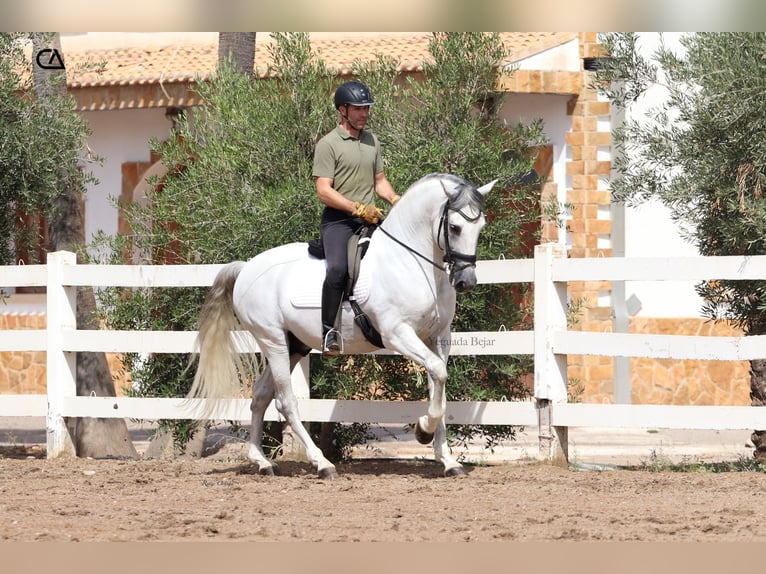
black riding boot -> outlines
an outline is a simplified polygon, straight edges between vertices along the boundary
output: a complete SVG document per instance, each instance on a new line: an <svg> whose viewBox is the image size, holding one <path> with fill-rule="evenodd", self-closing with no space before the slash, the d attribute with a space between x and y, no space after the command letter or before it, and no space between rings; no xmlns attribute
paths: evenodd
<svg viewBox="0 0 766 574"><path fill-rule="evenodd" d="M342 351L342 339L340 331L340 310L344 294L342 290L337 290L324 283L322 293L322 308L323 356L334 356L339 355Z"/></svg>

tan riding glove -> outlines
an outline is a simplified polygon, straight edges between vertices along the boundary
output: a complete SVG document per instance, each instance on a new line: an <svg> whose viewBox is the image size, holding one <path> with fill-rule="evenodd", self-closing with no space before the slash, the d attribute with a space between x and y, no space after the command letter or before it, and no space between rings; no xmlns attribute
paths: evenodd
<svg viewBox="0 0 766 574"><path fill-rule="evenodd" d="M400 195L396 194L392 197L390 204L391 206L395 205L401 198Z"/></svg>
<svg viewBox="0 0 766 574"><path fill-rule="evenodd" d="M355 210L352 214L353 217L357 217L370 224L377 224L382 216L382 211L374 205L364 204L355 201Z"/></svg>

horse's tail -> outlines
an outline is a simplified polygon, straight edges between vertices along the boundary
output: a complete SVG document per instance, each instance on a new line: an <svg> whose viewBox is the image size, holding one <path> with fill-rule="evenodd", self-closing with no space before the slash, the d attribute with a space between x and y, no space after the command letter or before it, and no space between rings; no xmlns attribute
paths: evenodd
<svg viewBox="0 0 766 574"><path fill-rule="evenodd" d="M208 293L200 314L199 327L195 350L199 351L199 359L193 383L187 398L202 398L211 399L241 396L240 379L253 371L250 362L244 359L237 349L231 334L240 329L240 324L235 313L232 294L235 282L245 263L241 261L236 261L225 265L217 275ZM203 409L206 419L215 409L215 404L208 401L208 407Z"/></svg>

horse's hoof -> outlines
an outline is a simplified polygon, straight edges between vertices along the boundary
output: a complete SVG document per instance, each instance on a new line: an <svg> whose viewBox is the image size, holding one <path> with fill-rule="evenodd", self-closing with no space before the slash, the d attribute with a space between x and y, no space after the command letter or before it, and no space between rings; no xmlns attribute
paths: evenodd
<svg viewBox="0 0 766 574"><path fill-rule="evenodd" d="M272 466L264 466L266 467L259 468L259 475L264 476L274 476L276 475L275 468Z"/></svg>
<svg viewBox="0 0 766 574"><path fill-rule="evenodd" d="M328 467L322 469L318 471L318 475L319 479L324 480L334 480L338 478L337 470L333 467Z"/></svg>
<svg viewBox="0 0 766 574"><path fill-rule="evenodd" d="M419 422L415 426L415 436L418 442L422 444L426 445L431 443L434 437L434 433L429 433L421 429Z"/></svg>
<svg viewBox="0 0 766 574"><path fill-rule="evenodd" d="M445 470L445 477L463 477L467 476L465 471L462 467L458 466L459 467L453 467Z"/></svg>

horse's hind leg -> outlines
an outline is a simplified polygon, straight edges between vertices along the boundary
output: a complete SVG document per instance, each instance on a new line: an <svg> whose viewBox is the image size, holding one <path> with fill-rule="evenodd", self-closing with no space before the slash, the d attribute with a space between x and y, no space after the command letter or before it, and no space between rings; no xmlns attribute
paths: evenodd
<svg viewBox="0 0 766 574"><path fill-rule="evenodd" d="M319 477L323 479L333 479L337 477L335 466L325 458L321 450L316 445L303 425L299 415L297 399L293 393L290 374L296 355L289 357L287 351L280 351L269 353L268 359L272 374L274 384L276 408L283 416L305 448L307 457L317 470Z"/></svg>
<svg viewBox="0 0 766 574"><path fill-rule="evenodd" d="M274 475L277 465L266 456L262 448L265 425L264 420L265 412L275 396L275 389L273 375L268 365L254 383L251 405L251 433L248 457L251 462L258 464L260 474L267 475ZM308 347L295 345L291 339L290 368L291 372L302 358L311 351Z"/></svg>
<svg viewBox="0 0 766 574"><path fill-rule="evenodd" d="M262 447L264 424L264 414L274 397L274 387L272 374L268 365L253 385L253 392L251 404L251 422L250 443L248 453L249 460L258 465L260 474L273 476L275 467L274 463L266 457Z"/></svg>

